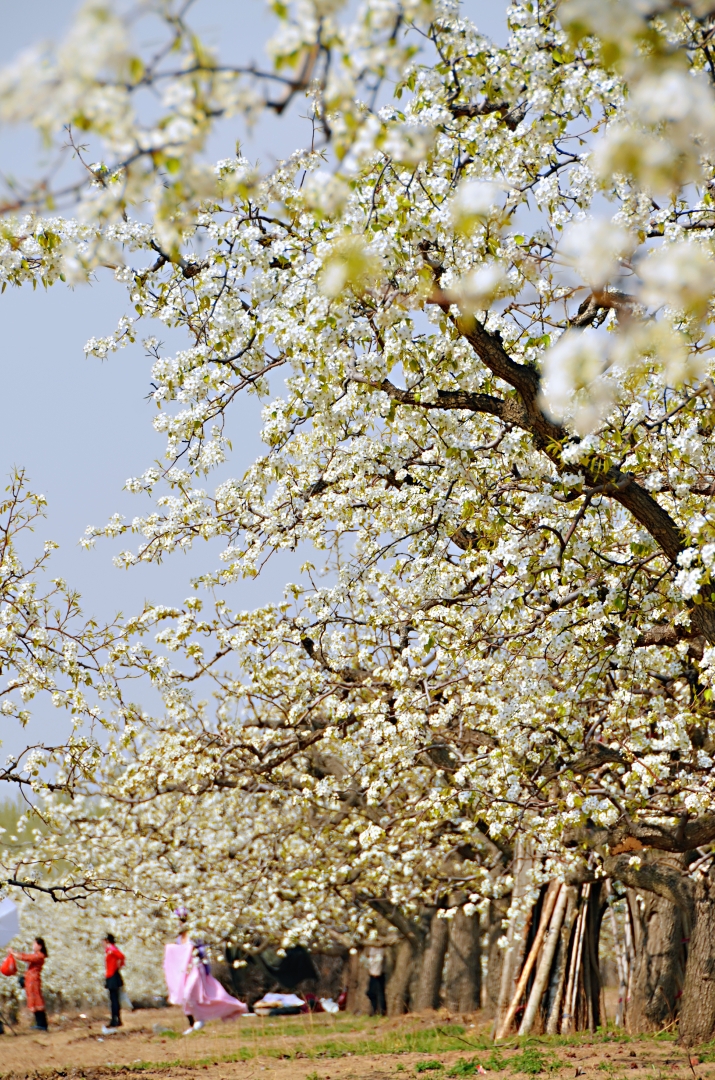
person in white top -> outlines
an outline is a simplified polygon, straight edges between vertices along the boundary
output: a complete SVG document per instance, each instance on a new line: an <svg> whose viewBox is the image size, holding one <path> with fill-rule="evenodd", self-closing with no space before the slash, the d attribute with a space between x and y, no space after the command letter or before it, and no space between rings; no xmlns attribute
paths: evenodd
<svg viewBox="0 0 715 1080"><path fill-rule="evenodd" d="M384 960L384 951L381 947L371 946L366 950L365 957L369 975L369 983L366 993L371 1003L374 1015L386 1015Z"/></svg>

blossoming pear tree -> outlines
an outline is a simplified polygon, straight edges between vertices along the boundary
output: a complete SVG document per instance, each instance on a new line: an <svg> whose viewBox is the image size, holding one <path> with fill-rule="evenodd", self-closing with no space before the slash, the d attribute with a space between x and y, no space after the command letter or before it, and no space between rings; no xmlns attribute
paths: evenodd
<svg viewBox="0 0 715 1080"><path fill-rule="evenodd" d="M712 700L715 649L714 364L711 343L715 118L709 1L519 0L509 8L507 44L490 42L452 1L366 0L355 17L335 1L278 5L272 69L234 66L197 42L187 6L162 0L142 9L165 22L165 45L149 54L113 5L88 3L64 44L7 70L0 84L0 117L33 123L49 141L72 141L80 172L62 188L46 179L7 200L0 268L5 283L78 281L108 267L128 293L131 313L87 351L101 357L142 335L150 358L156 429L167 434L166 458L127 484L156 498L152 513L89 531L84 539L135 534L122 563L155 562L204 538L223 541L222 561L184 605L148 609L127 624L127 635L156 635L157 648L139 664L163 694L164 711L114 750L107 785L167 809L160 846L178 821L213 836L240 791L256 825L237 833L271 912L285 903L272 884L276 812L291 820L307 863L316 799L321 804L319 890L339 882L354 821L372 816L353 850L391 856L382 875L371 865L373 899L389 902L407 853L442 861L455 837L471 861L474 896L487 895L481 852L525 841L544 871L594 886L607 876L675 902L693 923L680 1024L688 1041L715 1031L715 994L706 963L715 915ZM214 125L239 114L255 124L307 94L312 120L310 142L267 173L231 147L211 165L203 152ZM304 569L282 603L251 612L234 611L231 585L283 549L304 552ZM262 410L265 451L242 476L228 475L242 396ZM121 828L103 880L131 871L138 835L120 849ZM183 331L185 346L169 356L159 342L162 325ZM159 94L160 116L140 114L146 88ZM195 880L204 889L221 854Z"/></svg>
<svg viewBox="0 0 715 1080"><path fill-rule="evenodd" d="M61 579L47 577L56 543L31 536L45 515L45 497L32 492L21 469L12 473L0 499L0 671L4 677L0 690L0 711L8 728L13 724L20 733L32 718L32 707L60 711L57 736L32 743L7 758L0 772L4 791L19 792L29 805L39 792L70 792L77 781L90 775L101 759L107 702L121 702L120 683L124 637L118 624L102 625L82 613L78 595ZM2 862L6 878L15 879L20 860L14 860L5 852Z"/></svg>
<svg viewBox="0 0 715 1080"><path fill-rule="evenodd" d="M449 934L473 935L472 959L479 949L479 919L474 912L504 885L505 860L499 847L472 825L467 842L458 822L433 814L432 791L444 787L440 765L455 768L445 744L438 738L428 753L392 763L377 796L373 739L367 731L353 731L331 752L324 742L297 751L282 716L293 704L289 684L283 698L240 730L224 725L212 732L189 722L146 738L129 760L122 746L109 748L114 765L104 770L98 792L96 781L71 801L45 800L44 813L56 828L41 840L46 859L69 864L68 881L93 866L92 888L104 910L123 912L131 895L136 926L155 925L157 934L166 933L168 913L179 904L188 906L198 935L220 948L222 941L254 954L268 945L347 949L372 939L405 944L399 959L400 974L390 984L391 1010L401 1012L408 1001L428 1009L437 1003ZM479 964L465 972L473 1009L479 1003ZM410 997L408 983L413 973L431 971ZM323 712L314 717L318 734L326 725ZM254 767L245 757L252 747Z"/></svg>

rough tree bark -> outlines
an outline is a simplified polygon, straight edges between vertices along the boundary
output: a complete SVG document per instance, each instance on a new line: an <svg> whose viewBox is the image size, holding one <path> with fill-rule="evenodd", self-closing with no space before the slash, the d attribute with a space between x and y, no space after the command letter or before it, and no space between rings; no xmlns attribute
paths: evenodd
<svg viewBox="0 0 715 1080"><path fill-rule="evenodd" d="M455 903L460 904L458 910L449 923L449 939L444 978L446 1004L451 1011L461 1013L470 1013L481 1007L481 967L480 922L478 913L471 916L466 915L462 909L463 898L455 898Z"/></svg>
<svg viewBox="0 0 715 1080"><path fill-rule="evenodd" d="M437 918L437 908L425 909L418 919L409 918L394 905L381 898L371 898L368 902L373 909L401 932L403 939L396 951L394 964L386 988L386 1000L388 1015L399 1015L409 1010L435 1009L439 1007L439 1001L445 957L447 950L449 929L447 920Z"/></svg>
<svg viewBox="0 0 715 1080"><path fill-rule="evenodd" d="M490 901L488 916L487 951L487 965L485 993L485 1006L492 1016L498 1008L504 958L504 950L499 947L499 942L505 932L503 925L503 921L508 912L510 897L506 896L499 899Z"/></svg>
<svg viewBox="0 0 715 1080"><path fill-rule="evenodd" d="M625 1011L625 1026L627 1031L633 1034L659 1030L675 1019L685 972L684 915L681 910L668 900L651 893L628 890L628 900L634 935L634 966L631 977L631 988Z"/></svg>
<svg viewBox="0 0 715 1080"><path fill-rule="evenodd" d="M404 939L397 946L393 971L386 987L386 1000L388 1016L402 1015L409 1010L409 989L412 973L416 948L415 944L408 939Z"/></svg>
<svg viewBox="0 0 715 1080"><path fill-rule="evenodd" d="M366 993L368 985L369 977L366 965L360 962L360 954L351 952L348 963L348 989L347 1010L351 1013L359 1015L369 1015L371 1011L371 1005Z"/></svg>
<svg viewBox="0 0 715 1080"><path fill-rule="evenodd" d="M715 870L706 874L700 874L694 883L693 896L693 918L684 983L679 1028L681 1037L686 1046L691 1046L711 1039L715 1030Z"/></svg>
<svg viewBox="0 0 715 1080"><path fill-rule="evenodd" d="M694 880L660 860L637 867L631 866L629 858L625 854L603 860L606 871L632 888L649 890L678 905L686 914L692 927L685 973L679 1027L682 1040L688 1047L711 1039L715 1030L715 959L713 945L715 938L715 867L706 872L700 871ZM671 843L670 850L691 851L687 838L679 836L676 843ZM680 832L688 833L687 824ZM700 830L703 825L702 819L697 825Z"/></svg>
<svg viewBox="0 0 715 1080"><path fill-rule="evenodd" d="M410 990L411 1008L416 1011L440 1008L440 993L445 957L447 952L449 928L448 920L438 917L436 910L431 916L425 944L420 963L414 964L412 984Z"/></svg>

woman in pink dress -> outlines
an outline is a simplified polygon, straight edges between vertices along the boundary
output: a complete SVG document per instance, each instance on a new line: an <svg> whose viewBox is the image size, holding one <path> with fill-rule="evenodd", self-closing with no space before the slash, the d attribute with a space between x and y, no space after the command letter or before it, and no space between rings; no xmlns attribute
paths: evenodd
<svg viewBox="0 0 715 1080"><path fill-rule="evenodd" d="M188 929L182 926L176 942L165 946L164 969L171 1003L182 1006L189 1022L189 1028L183 1034L188 1035L201 1030L207 1020L220 1019L227 1020L246 1013L249 1009L246 1005L226 992L219 982L211 975L205 947L191 940ZM187 921L188 913L181 907L176 913L183 925Z"/></svg>

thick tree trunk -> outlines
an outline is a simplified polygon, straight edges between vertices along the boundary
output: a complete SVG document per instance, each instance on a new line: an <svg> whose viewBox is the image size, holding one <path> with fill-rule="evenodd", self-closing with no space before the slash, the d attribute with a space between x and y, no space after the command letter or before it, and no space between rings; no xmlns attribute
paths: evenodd
<svg viewBox="0 0 715 1080"><path fill-rule="evenodd" d="M604 859L604 870L630 887L655 893L678 905L691 926L679 1024L681 1040L687 1047L710 1040L715 1034L715 903L715 868L711 867L708 873L701 871L692 877L666 863L664 859L654 859L634 869L625 854ZM702 821L697 828L702 831ZM685 824L683 832L688 832Z"/></svg>
<svg viewBox="0 0 715 1080"><path fill-rule="evenodd" d="M491 1015L495 1014L498 1007L504 957L504 950L499 947L499 942L505 933L503 921L508 912L510 896L490 901L488 914L487 961L485 1004Z"/></svg>
<svg viewBox="0 0 715 1080"><path fill-rule="evenodd" d="M602 919L604 908L601 901L602 881L592 884L590 891L586 946L588 954L584 957L585 971L585 986L588 999L588 1024L591 1030L595 1032L601 1024L602 994L599 954L599 944Z"/></svg>
<svg viewBox="0 0 715 1080"><path fill-rule="evenodd" d="M431 918L427 937L420 966L415 965L411 990L411 1008L416 1011L440 1008L440 993L445 957L447 952L449 928L448 921L435 912Z"/></svg>
<svg viewBox="0 0 715 1080"><path fill-rule="evenodd" d="M681 1038L686 1046L691 1046L711 1039L715 1030L715 875L712 871L707 875L699 875L694 887L693 923L685 975L679 1026Z"/></svg>
<svg viewBox="0 0 715 1080"><path fill-rule="evenodd" d="M369 976L366 965L360 962L360 955L352 952L349 956L348 969L348 988L347 1011L359 1015L369 1015L371 1011L371 1005L366 993L369 980Z"/></svg>
<svg viewBox="0 0 715 1080"><path fill-rule="evenodd" d="M481 966L480 923L479 914L467 916L460 906L458 911L449 923L449 940L444 979L446 1003L451 1012L469 1013L481 1008Z"/></svg>
<svg viewBox="0 0 715 1080"><path fill-rule="evenodd" d="M397 945L393 970L386 986L386 1000L388 1016L402 1015L408 1011L410 1002L409 997L409 989L414 965L415 955L418 951L409 940L404 939Z"/></svg>
<svg viewBox="0 0 715 1080"><path fill-rule="evenodd" d="M685 962L683 914L673 903L652 893L640 892L631 889L627 891L634 938L634 965L630 983L630 993L625 1012L625 1028L630 1033L640 1033L660 1030L675 1019L680 992L683 986Z"/></svg>

